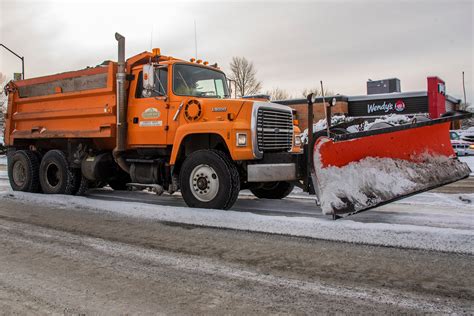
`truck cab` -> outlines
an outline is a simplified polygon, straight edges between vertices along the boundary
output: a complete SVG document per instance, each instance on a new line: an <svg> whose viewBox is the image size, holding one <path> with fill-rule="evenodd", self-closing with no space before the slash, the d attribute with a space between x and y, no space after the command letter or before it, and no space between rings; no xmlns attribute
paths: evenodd
<svg viewBox="0 0 474 316"><path fill-rule="evenodd" d="M289 107L250 99L231 99L225 74L215 66L209 66L193 59L189 62L170 57L156 56L144 56L158 61L136 66L131 71L133 79L130 83L128 101L128 148L151 147L171 147L170 164L175 165L182 147L176 146L187 139L194 138L197 142L204 135L210 135L224 146L234 161L260 159L265 151L300 151L299 135L293 135L296 131L293 125L292 112ZM257 136L257 128L259 108L262 122L264 109L275 112L272 125L273 129L259 130L261 135ZM263 144L264 140L273 144ZM271 115L267 112L266 117Z"/></svg>
<svg viewBox="0 0 474 316"><path fill-rule="evenodd" d="M292 110L288 107L272 103L265 100L244 98L235 100L231 98L225 74L215 65L211 66L193 59L186 61L156 54L160 50L154 49L154 56L144 52L141 58L126 62L135 64L130 68L127 119L128 130L127 139L127 147L130 152L146 152L155 158L163 158L171 168L171 174L180 174L187 159L196 152L209 150L224 155L228 163L239 175L239 188L250 188L262 197L279 198L286 196L293 187L290 182L298 180L293 154L301 153L299 130L293 124ZM282 187L280 195L275 192L276 187ZM207 195L206 191L197 190L197 194ZM182 183L178 186L182 189L187 183ZM132 180L140 180L135 178L132 170ZM190 177L183 174L177 178ZM200 202L192 206L202 206ZM198 175L195 180L199 181Z"/></svg>

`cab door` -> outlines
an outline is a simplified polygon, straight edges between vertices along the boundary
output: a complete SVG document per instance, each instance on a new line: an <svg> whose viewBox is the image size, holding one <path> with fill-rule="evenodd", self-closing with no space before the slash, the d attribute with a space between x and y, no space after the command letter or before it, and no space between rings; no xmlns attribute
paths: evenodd
<svg viewBox="0 0 474 316"><path fill-rule="evenodd" d="M143 70L138 70L134 72L135 78L130 89L128 108L128 141L129 147L161 147L166 145L168 110L169 106L167 101L168 89L168 71L167 67L155 68L155 73L154 88L151 90L143 88Z"/></svg>

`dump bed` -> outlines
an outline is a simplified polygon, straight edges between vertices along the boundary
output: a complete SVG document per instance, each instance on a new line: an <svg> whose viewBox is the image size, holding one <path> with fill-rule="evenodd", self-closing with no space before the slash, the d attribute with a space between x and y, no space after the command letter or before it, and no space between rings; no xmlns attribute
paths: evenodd
<svg viewBox="0 0 474 316"><path fill-rule="evenodd" d="M116 99L115 84L116 63L111 62L107 65L76 71L12 82L8 85L10 91L6 118L5 133L5 141L6 145L14 146L19 140L26 139L89 138L93 138L113 147L116 131Z"/></svg>

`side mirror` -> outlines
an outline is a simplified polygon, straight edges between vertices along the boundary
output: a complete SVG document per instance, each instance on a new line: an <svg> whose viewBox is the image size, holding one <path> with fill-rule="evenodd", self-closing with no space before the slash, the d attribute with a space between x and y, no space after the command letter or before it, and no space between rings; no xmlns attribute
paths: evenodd
<svg viewBox="0 0 474 316"><path fill-rule="evenodd" d="M146 90L153 90L155 85L154 84L154 67L152 64L148 64L143 66L143 89Z"/></svg>

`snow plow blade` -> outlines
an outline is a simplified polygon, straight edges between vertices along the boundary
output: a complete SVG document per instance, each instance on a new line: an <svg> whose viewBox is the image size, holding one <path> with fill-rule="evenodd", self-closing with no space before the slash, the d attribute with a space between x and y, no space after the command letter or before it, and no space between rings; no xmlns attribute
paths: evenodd
<svg viewBox="0 0 474 316"><path fill-rule="evenodd" d="M462 118L465 115L458 115L414 124L410 124L337 136L333 138L321 137L315 142L314 151L314 171L312 178L321 206L323 213L338 218L343 214L350 215L411 195L438 187L468 177L471 171L467 165L457 159L451 144L449 135L450 121Z"/></svg>

